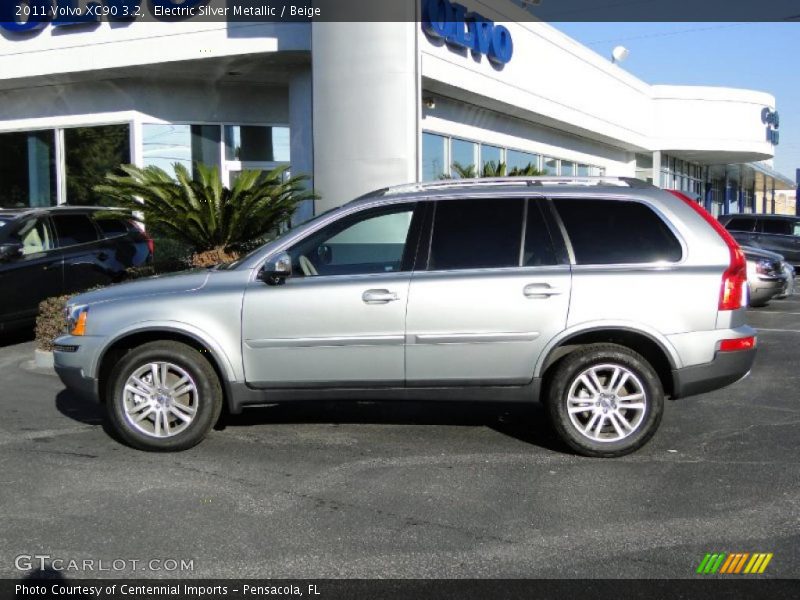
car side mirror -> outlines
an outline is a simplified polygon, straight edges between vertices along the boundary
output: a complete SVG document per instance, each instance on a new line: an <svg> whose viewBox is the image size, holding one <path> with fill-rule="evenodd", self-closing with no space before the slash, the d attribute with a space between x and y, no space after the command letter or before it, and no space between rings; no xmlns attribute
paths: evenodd
<svg viewBox="0 0 800 600"><path fill-rule="evenodd" d="M289 254L285 253L281 253L275 257L271 258L265 262L258 274L258 279L270 285L282 285L289 276L290 278L292 271L292 260Z"/></svg>
<svg viewBox="0 0 800 600"><path fill-rule="evenodd" d="M8 261L13 260L22 256L23 252L23 248L22 244L18 243L7 243L0 245L0 261Z"/></svg>

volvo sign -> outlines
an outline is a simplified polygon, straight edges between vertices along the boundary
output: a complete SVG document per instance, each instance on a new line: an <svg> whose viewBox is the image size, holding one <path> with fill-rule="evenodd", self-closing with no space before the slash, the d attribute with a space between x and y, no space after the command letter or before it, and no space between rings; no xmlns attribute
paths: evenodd
<svg viewBox="0 0 800 600"><path fill-rule="evenodd" d="M513 54L513 42L510 32L506 27L499 25L475 12L469 12L464 6L444 0L422 0L422 28L429 37L443 41L452 46L467 49L476 55L484 55L492 62L498 65L503 65L509 62Z"/></svg>

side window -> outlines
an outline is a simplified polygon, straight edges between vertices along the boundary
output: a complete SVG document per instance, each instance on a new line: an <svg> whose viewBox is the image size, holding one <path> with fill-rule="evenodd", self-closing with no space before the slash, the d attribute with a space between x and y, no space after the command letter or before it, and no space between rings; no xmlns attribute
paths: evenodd
<svg viewBox="0 0 800 600"><path fill-rule="evenodd" d="M441 270L514 267L519 266L525 199L475 199L471 200L439 200L436 204L428 270Z"/></svg>
<svg viewBox="0 0 800 600"><path fill-rule="evenodd" d="M19 243L23 246L22 251L23 255L34 254L54 249L53 237L46 219L30 219L16 232L15 237Z"/></svg>
<svg viewBox="0 0 800 600"><path fill-rule="evenodd" d="M416 204L404 204L399 206L368 210L341 219L302 240L288 251L292 259L294 275L302 276L345 275L396 272L408 269L407 253L411 251L408 241Z"/></svg>
<svg viewBox="0 0 800 600"><path fill-rule="evenodd" d="M71 246L96 241L98 238L97 231L87 215L77 214L64 214L52 216L54 222L58 238L58 243L59 247Z"/></svg>
<svg viewBox="0 0 800 600"><path fill-rule="evenodd" d="M793 229L790 222L782 219L761 219L762 232L766 234L770 234L791 235Z"/></svg>
<svg viewBox="0 0 800 600"><path fill-rule="evenodd" d="M676 262L681 259L682 253L680 244L664 222L651 208L639 202L601 199L555 199L554 203L566 229L574 250L576 263L582 265L629 264L659 262Z"/></svg>
<svg viewBox="0 0 800 600"><path fill-rule="evenodd" d="M95 218L94 222L101 231L103 238L111 238L126 235L129 231L125 223L120 219L105 217L107 218Z"/></svg>
<svg viewBox="0 0 800 600"><path fill-rule="evenodd" d="M556 265L558 261L550 234L545 222L538 202L531 200L529 203L526 222L525 239L522 265L527 267Z"/></svg>
<svg viewBox="0 0 800 600"><path fill-rule="evenodd" d="M793 235L796 236L800 236L800 222L795 222L793 226Z"/></svg>
<svg viewBox="0 0 800 600"><path fill-rule="evenodd" d="M733 218L727 223L725 227L730 231L753 232L755 228L755 219L749 218Z"/></svg>

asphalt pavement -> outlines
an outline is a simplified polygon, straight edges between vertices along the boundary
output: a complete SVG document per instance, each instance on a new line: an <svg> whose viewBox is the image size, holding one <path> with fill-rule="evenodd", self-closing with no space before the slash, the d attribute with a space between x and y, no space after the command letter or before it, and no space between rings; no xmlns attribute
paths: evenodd
<svg viewBox="0 0 800 600"><path fill-rule="evenodd" d="M102 410L70 395L51 372L32 368L33 342L12 338L0 350L0 577L20 578L28 566L56 561L66 577L272 577L276 578L415 577L623 577L691 578L706 552L768 552L774 555L763 577L800 577L800 295L750 311L750 323L759 329L759 352L750 377L724 390L668 403L659 433L646 447L631 456L610 460L575 457L555 440L539 407L410 403L316 403L255 409L230 419L196 448L177 454L148 454L121 445L104 430Z"/></svg>

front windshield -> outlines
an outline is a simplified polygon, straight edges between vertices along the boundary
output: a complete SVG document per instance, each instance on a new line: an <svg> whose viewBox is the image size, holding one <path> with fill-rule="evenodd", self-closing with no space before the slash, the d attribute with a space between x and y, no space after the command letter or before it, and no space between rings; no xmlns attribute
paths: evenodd
<svg viewBox="0 0 800 600"><path fill-rule="evenodd" d="M340 207L334 207L316 215L302 223L298 223L271 239L266 240L255 248L234 261L217 266L217 270L228 270L236 268L250 257L260 251L265 244L277 242L294 233L301 227L305 227L310 225L337 209Z"/></svg>

